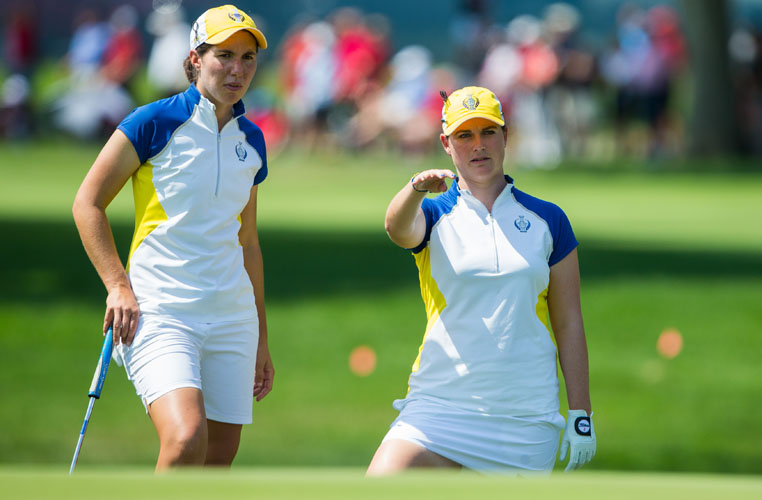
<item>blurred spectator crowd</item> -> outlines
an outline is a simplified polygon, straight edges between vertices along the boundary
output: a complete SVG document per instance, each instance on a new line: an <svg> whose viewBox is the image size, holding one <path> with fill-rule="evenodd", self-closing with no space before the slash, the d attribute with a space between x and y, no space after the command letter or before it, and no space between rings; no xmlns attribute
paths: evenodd
<svg viewBox="0 0 762 500"><path fill-rule="evenodd" d="M443 90L449 92L468 84L491 88L501 100L510 129L509 158L524 166L553 167L564 159L614 158L621 155L656 158L679 155L683 148L684 98L689 57L678 13L666 4L645 8L624 2L612 22L607 44L592 45L581 33L584 21L579 10L569 3L556 3L545 8L542 16L520 15L503 24L494 22L487 0L455 0L450 26L442 26L442 43L450 47L448 60L437 60L423 44L394 47L394 19L345 6L321 18L296 17L286 34L268 33L266 19L260 19L272 44L245 100L249 117L262 128L273 153L287 146L311 149L394 149L410 155L428 154L438 148ZM189 23L180 0L164 0L145 14L126 2L105 13L86 7L76 12L64 60L47 62L40 52L40 33L30 10L21 6L5 12L3 31L3 58L0 67L0 138L16 140L53 132L85 139L103 139L137 105L184 90L187 86L181 64L188 52ZM728 46L746 151L762 156L762 37L757 26L734 26Z"/></svg>

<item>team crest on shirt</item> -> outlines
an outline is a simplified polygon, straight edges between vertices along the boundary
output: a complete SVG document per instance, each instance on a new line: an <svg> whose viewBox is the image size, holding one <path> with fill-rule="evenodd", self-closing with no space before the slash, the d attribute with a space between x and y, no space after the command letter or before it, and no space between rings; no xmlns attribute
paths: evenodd
<svg viewBox="0 0 762 500"><path fill-rule="evenodd" d="M463 107L469 110L476 110L480 103L480 101L472 95L468 95L462 102Z"/></svg>
<svg viewBox="0 0 762 500"><path fill-rule="evenodd" d="M523 216L519 216L514 222L515 227L522 233L526 233L529 229L531 225L530 221L528 220Z"/></svg>
<svg viewBox="0 0 762 500"><path fill-rule="evenodd" d="M247 157L248 154L242 142L239 141L237 145L235 147L235 151L239 160L239 161L244 162Z"/></svg>

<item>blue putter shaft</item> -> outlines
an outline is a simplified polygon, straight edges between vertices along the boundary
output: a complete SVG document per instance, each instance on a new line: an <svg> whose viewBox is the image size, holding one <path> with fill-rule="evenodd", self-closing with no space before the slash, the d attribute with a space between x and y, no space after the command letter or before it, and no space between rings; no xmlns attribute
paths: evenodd
<svg viewBox="0 0 762 500"><path fill-rule="evenodd" d="M92 412L95 400L100 398L100 396L109 366L113 348L113 336L112 329L110 326L104 338L103 345L92 381L88 392L89 402L85 417L81 429L70 468L69 475L73 474L74 469L76 465L90 417Z"/></svg>

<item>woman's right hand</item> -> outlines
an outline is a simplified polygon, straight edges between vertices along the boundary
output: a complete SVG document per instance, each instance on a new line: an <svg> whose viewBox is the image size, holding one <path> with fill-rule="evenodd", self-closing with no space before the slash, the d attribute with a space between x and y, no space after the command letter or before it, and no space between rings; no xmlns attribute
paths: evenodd
<svg viewBox="0 0 762 500"><path fill-rule="evenodd" d="M118 285L109 292L106 302L107 307L104 319L103 330L105 334L111 325L113 328L113 336L114 344L118 345L120 342L128 346L132 344L137 328L139 316L139 309L137 301L133 291L130 286Z"/></svg>
<svg viewBox="0 0 762 500"><path fill-rule="evenodd" d="M419 173L414 176L411 181L414 189L418 191L427 191L432 193L445 192L448 188L444 178L456 179L456 175L451 170L443 169L431 169Z"/></svg>

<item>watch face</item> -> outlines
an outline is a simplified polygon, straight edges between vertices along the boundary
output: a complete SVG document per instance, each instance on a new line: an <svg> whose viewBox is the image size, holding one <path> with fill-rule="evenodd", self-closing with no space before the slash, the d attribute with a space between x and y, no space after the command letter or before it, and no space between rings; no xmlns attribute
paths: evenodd
<svg viewBox="0 0 762 500"><path fill-rule="evenodd" d="M583 416L585 417L579 417L575 420L574 424L575 430L579 435L587 436L591 436L591 422L589 417Z"/></svg>

